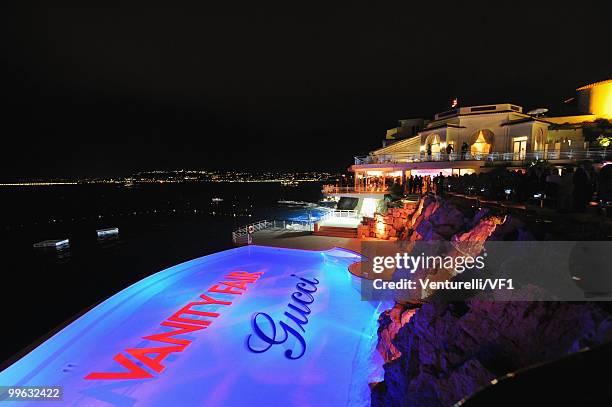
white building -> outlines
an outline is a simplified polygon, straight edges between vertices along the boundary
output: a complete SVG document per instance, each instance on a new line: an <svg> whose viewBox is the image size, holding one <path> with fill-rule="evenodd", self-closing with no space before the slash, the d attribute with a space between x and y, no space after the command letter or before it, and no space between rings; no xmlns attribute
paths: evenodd
<svg viewBox="0 0 612 407"><path fill-rule="evenodd" d="M433 120L413 119L400 121L400 126L387 131L383 147L370 152L367 156L355 157L355 163L348 169L355 174L354 187L325 186L324 191L325 195L348 198L344 201L353 202L353 210L358 216L369 216L380 205L389 186L395 183L406 185L406 179L412 175L460 175L485 171L501 166L505 168L524 168L527 163L542 160L561 166L585 159L601 160L611 155L608 150L592 149L583 137L583 128L598 119L608 119L612 117L612 79L578 88L576 101L581 113L570 116L542 116L548 110L540 109L526 113L521 106L509 103L457 107L434 115Z"/></svg>
<svg viewBox="0 0 612 407"><path fill-rule="evenodd" d="M525 113L520 105L509 103L458 107L436 114L431 121L413 121L413 123L423 123L424 127L415 136L389 143L365 156L355 158L355 164L349 168L355 175L354 192L381 192L390 181L402 183L411 175L461 174L486 171L497 166L520 168L530 161L547 160L554 164L563 165L583 159L601 159L604 152L589 147L583 136L583 127L597 119L608 119L612 117L612 79L585 86L577 89L577 103L581 111L578 115L553 117L542 115L542 111Z"/></svg>

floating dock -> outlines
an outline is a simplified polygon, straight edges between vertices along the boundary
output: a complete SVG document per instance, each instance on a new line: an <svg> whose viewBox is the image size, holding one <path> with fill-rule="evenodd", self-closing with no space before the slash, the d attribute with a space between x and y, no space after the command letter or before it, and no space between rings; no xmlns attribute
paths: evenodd
<svg viewBox="0 0 612 407"><path fill-rule="evenodd" d="M110 228L100 229L96 230L97 236L99 238L104 238L117 236L119 233L119 228L117 227L112 227L114 228Z"/></svg>
<svg viewBox="0 0 612 407"><path fill-rule="evenodd" d="M46 240L32 244L34 248L48 248L61 249L65 248L69 246L69 239L56 239L52 240Z"/></svg>

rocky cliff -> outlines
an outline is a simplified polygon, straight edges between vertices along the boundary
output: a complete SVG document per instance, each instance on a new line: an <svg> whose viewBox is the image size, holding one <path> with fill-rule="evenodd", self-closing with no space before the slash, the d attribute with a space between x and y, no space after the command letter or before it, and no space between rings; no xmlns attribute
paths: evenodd
<svg viewBox="0 0 612 407"><path fill-rule="evenodd" d="M386 361L384 381L372 387L372 406L449 406L470 395L496 378L533 364L556 359L583 348L612 340L612 319L609 313L596 305L552 302L538 302L538 288L530 287L530 292L517 293L521 299L532 297L534 301L491 302L482 294L463 302L448 302L435 292L425 303L398 304L380 316L378 350ZM494 215L487 210L475 208L471 213L450 203L429 197L423 199L410 218L406 220L407 238L411 240L442 240L468 242L471 254L477 254L485 240L529 240L534 239L519 219L511 216Z"/></svg>
<svg viewBox="0 0 612 407"><path fill-rule="evenodd" d="M612 320L609 314L590 304L576 304L545 302L493 302L478 300L471 300L465 303L448 303L435 300L423 305L397 332L396 336L391 340L392 348L380 345L383 350L393 349L382 354L393 356L384 366L385 373L384 381L373 387L372 394L372 406L450 406L489 383L494 379L527 366L555 359L583 348L612 340ZM382 323L389 322L381 318Z"/></svg>

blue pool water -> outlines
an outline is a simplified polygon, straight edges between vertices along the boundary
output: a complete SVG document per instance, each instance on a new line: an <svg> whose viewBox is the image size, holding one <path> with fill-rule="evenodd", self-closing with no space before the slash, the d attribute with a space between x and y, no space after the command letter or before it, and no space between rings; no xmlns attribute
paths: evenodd
<svg viewBox="0 0 612 407"><path fill-rule="evenodd" d="M316 222L329 211L329 208L319 207L321 206L313 207L295 207L279 206L277 207L264 208L255 213L255 217L258 219L271 219L292 221L301 222L308 222L306 221Z"/></svg>
<svg viewBox="0 0 612 407"><path fill-rule="evenodd" d="M339 249L320 252L248 246L206 256L169 268L144 279L111 297L60 331L0 374L0 386L63 386L63 405L109 406L236 406L245 404L263 406L289 405L308 406L368 405L369 401L368 382L380 380L376 367L380 362L375 351L377 320L379 313L390 305L360 301L359 280L348 272L347 266L360 258L357 254ZM190 332L168 336L158 334L175 330L180 326L193 328ZM255 315L261 333L258 337L252 321ZM282 343L270 344L270 338ZM34 404L50 405L42 401ZM122 377L129 373L133 378Z"/></svg>
<svg viewBox="0 0 612 407"><path fill-rule="evenodd" d="M314 208L310 209L303 209L294 214L287 216L287 220L300 221L311 221L316 222L324 215L328 212L328 209L322 208Z"/></svg>

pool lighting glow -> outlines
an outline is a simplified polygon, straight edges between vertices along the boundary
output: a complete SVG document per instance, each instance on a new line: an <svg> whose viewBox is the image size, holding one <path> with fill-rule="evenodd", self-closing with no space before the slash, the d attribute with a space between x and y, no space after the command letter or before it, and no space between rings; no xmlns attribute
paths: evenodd
<svg viewBox="0 0 612 407"><path fill-rule="evenodd" d="M361 301L360 280L348 271L348 266L361 257L347 250L312 251L271 248L251 245L198 258L156 273L115 294L81 316L0 373L0 386L59 386L63 388L62 405L111 406L165 406L314 405L318 406L365 405L369 403L369 383L381 380L382 361L376 349L379 310L390 308L393 304ZM263 335L257 335L252 318L259 313L257 323ZM250 336L253 349L270 349L256 354L247 345ZM36 402L20 401L20 406L36 405ZM273 327L263 314L275 322Z"/></svg>

